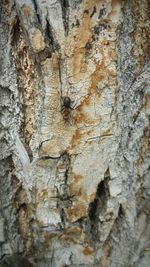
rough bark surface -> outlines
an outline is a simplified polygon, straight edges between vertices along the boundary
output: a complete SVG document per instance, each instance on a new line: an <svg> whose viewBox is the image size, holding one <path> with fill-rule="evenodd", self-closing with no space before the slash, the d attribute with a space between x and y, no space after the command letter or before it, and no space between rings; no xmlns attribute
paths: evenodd
<svg viewBox="0 0 150 267"><path fill-rule="evenodd" d="M39 267L87 266L100 267L149 267L150 263L150 153L150 38L150 20L149 15L150 1L130 0L110 0L104 1L92 0L3 0L0 5L0 157L0 257L3 266L17 266L30 266L25 257ZM66 95L71 101L70 105L65 104Z"/></svg>

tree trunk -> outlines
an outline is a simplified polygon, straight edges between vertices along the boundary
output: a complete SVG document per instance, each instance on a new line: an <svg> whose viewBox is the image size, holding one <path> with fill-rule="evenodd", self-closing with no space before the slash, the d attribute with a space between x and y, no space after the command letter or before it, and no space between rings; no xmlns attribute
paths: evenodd
<svg viewBox="0 0 150 267"><path fill-rule="evenodd" d="M0 120L0 192L1 198L0 221L0 258L4 262L9 255L20 255L27 258L38 267L60 267L64 266L107 267L149 267L150 263L150 185L149 181L150 171L149 143L150 133L150 61L149 57L150 51L150 23L149 16L150 0L133 0L129 1L113 0L104 1L94 0L51 0L47 1L35 0L2 0L0 4L0 109L1 113Z"/></svg>

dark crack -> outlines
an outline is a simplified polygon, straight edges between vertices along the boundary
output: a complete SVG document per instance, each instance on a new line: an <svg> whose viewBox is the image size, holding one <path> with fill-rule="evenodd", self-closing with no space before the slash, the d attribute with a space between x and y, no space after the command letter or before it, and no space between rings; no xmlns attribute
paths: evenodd
<svg viewBox="0 0 150 267"><path fill-rule="evenodd" d="M41 22L39 10L37 2L37 0L32 0L34 7L37 18L39 24L41 24Z"/></svg>
<svg viewBox="0 0 150 267"><path fill-rule="evenodd" d="M69 1L67 0L59 0L62 8L62 14L64 26L65 31L68 36L69 28Z"/></svg>
<svg viewBox="0 0 150 267"><path fill-rule="evenodd" d="M100 221L99 216L105 213L107 207L107 203L109 196L108 179L109 181L110 176L109 169L107 169L104 176L104 180L99 183L97 189L96 196L94 200L94 201L89 204L88 217L88 223L87 227L88 231L90 234L90 239L95 242L99 241L100 235L99 231L99 227Z"/></svg>

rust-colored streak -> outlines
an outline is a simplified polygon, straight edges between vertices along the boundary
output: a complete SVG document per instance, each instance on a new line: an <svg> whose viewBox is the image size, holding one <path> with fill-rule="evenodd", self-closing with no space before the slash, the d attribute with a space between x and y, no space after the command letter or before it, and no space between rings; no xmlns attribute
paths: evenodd
<svg viewBox="0 0 150 267"><path fill-rule="evenodd" d="M70 243L70 242L74 244L76 244L82 241L82 243L85 237L85 235L80 227L72 226L74 227L69 227L65 229L64 230L60 236L59 238L64 240L68 243Z"/></svg>
<svg viewBox="0 0 150 267"><path fill-rule="evenodd" d="M89 105L90 107L91 101L91 95L88 94L82 101L78 107L77 106L76 111L73 117L73 121L74 125L79 125L77 124L84 123L90 125L96 124L95 123L95 118L91 118L88 116L92 115L90 113L88 114L89 113L85 110ZM75 144L76 142L76 136L79 136L79 133L81 138L83 134L82 132L81 134L80 131L81 130L77 131L73 137L74 140L75 138ZM91 132L86 132L86 134L88 134Z"/></svg>
<svg viewBox="0 0 150 267"><path fill-rule="evenodd" d="M80 131L82 130L76 129L72 137L71 144L71 149L73 149L81 143L81 139L83 135L84 134Z"/></svg>
<svg viewBox="0 0 150 267"><path fill-rule="evenodd" d="M92 255L94 252L94 248L89 246L87 247L85 247L83 251L83 254L87 256L90 255Z"/></svg>
<svg viewBox="0 0 150 267"><path fill-rule="evenodd" d="M103 72L102 65L97 64L96 66L96 70L92 73L91 78L91 82L86 96L82 101L78 107L76 109L75 116L74 114L73 121L75 125L76 125L80 123L85 123L93 125L95 122L95 120L88 117L88 115L86 111L84 111L84 107L85 108L91 104L91 98L94 93L97 98L98 101L101 95L98 89L98 85L101 80L102 80L104 76ZM73 139L77 140L76 136L80 137L81 137L81 132L79 136L79 132L77 131L74 136Z"/></svg>
<svg viewBox="0 0 150 267"><path fill-rule="evenodd" d="M89 94L96 93L98 94L96 95L100 97L100 94L98 90L97 92L97 87L99 83L102 79L102 78L106 76L104 74L106 71L106 69L103 62L101 64L97 64L96 66L96 70L92 73L91 78L91 84L89 90Z"/></svg>
<svg viewBox="0 0 150 267"><path fill-rule="evenodd" d="M70 146L68 148L69 150L72 149L70 150L74 149L80 145L85 140L86 136L89 136L92 131L93 130L89 130L85 132L79 129L76 129L73 135L72 136L71 143L70 141ZM84 120L79 120L80 116L78 119L76 117L76 124L80 122L84 122L87 123L92 124L95 122L93 121L92 121L87 118Z"/></svg>
<svg viewBox="0 0 150 267"><path fill-rule="evenodd" d="M84 116L83 110L84 106L89 106L91 102L91 96L90 95L86 95L86 96L82 101L78 107L76 109L77 113L78 112L80 113L76 115L80 115L81 113L81 118L85 119L85 114Z"/></svg>
<svg viewBox="0 0 150 267"><path fill-rule="evenodd" d="M79 34L78 32L79 38L78 46L76 47L83 48L84 48L86 44L89 40L91 36L92 20L90 16L90 13L88 13L84 12L83 14L83 18L81 22L81 24L79 28ZM99 4L99 0L95 0L93 1L89 0L87 1L86 1L85 5L85 9L90 11L90 10L92 11L94 6L97 6Z"/></svg>
<svg viewBox="0 0 150 267"><path fill-rule="evenodd" d="M83 17L81 21L81 24L76 34L77 38L77 42L75 45L75 47L73 53L73 74L74 80L79 80L81 73L86 71L85 52L85 47L87 43L91 40L92 32L92 20L88 11L88 13L84 12L83 15ZM99 2L98 0L94 1L86 1L85 6L85 10L92 10L94 6L95 6L100 3Z"/></svg>
<svg viewBox="0 0 150 267"><path fill-rule="evenodd" d="M71 184L70 182L69 189L70 195L76 196L80 196L82 195L80 182L84 179L84 177L75 173L71 172L70 174L71 180Z"/></svg>
<svg viewBox="0 0 150 267"><path fill-rule="evenodd" d="M91 104L92 98L94 94L95 98L95 101L100 101L101 93L99 87L100 87L100 83L104 81L108 81L112 85L116 85L116 72L113 70L108 70L106 66L104 61L103 60L100 64L96 64L96 70L91 74L90 79L90 85L88 89L86 97L85 97L77 108L75 113L73 119L74 124L77 125L80 123L85 123L92 125L95 123L95 120L90 118L89 117L87 112L85 111L86 107L90 106ZM112 52L111 49L109 53L115 57L116 57L116 54L114 50Z"/></svg>
<svg viewBox="0 0 150 267"><path fill-rule="evenodd" d="M85 120L87 119L85 114L83 113L85 112L79 111L79 108L76 109L76 114L74 115L73 120L74 125L77 125L79 123L87 121ZM77 133L76 131L73 137L73 139L78 139L79 139L79 135L81 138L82 135L78 133L81 131L77 131ZM74 140L73 141L73 147L74 145ZM80 108L81 110L81 106L80 104ZM76 140L75 143L76 145Z"/></svg>
<svg viewBox="0 0 150 267"><path fill-rule="evenodd" d="M81 70L85 69L84 68L84 62L83 64L84 60L83 61L84 57L84 49L77 49L77 47L74 51L73 62L72 67L73 65L73 76L74 80L79 80Z"/></svg>
<svg viewBox="0 0 150 267"><path fill-rule="evenodd" d="M81 235L81 228L77 227L68 227L70 228L66 228L64 231L64 235L68 235L75 236L76 237Z"/></svg>
<svg viewBox="0 0 150 267"><path fill-rule="evenodd" d="M67 215L68 219L68 221L73 221L78 219L84 216L85 216L86 212L86 208L84 204L82 203L77 203L75 204L73 205L75 206L72 206L67 209L66 210Z"/></svg>
<svg viewBox="0 0 150 267"><path fill-rule="evenodd" d="M124 0L113 0L111 1L112 7L113 7L117 5L120 5L122 7L124 3Z"/></svg>
<svg viewBox="0 0 150 267"><path fill-rule="evenodd" d="M75 185L74 182L70 184L69 189L70 195L77 196L81 196L82 194L81 186Z"/></svg>
<svg viewBox="0 0 150 267"><path fill-rule="evenodd" d="M61 235L59 233L53 232L50 233L48 231L44 232L43 240L45 241L43 243L45 248L49 248L52 240L55 238L57 238Z"/></svg>
<svg viewBox="0 0 150 267"><path fill-rule="evenodd" d="M75 173L71 172L70 174L72 179L74 182L75 183L76 183L80 182L83 178L83 176L81 175L79 175Z"/></svg>

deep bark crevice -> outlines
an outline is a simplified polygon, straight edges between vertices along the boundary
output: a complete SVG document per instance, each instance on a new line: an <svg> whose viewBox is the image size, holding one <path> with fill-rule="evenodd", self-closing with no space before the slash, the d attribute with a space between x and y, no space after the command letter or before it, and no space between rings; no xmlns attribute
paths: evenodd
<svg viewBox="0 0 150 267"><path fill-rule="evenodd" d="M38 20L38 23L41 24L41 20L38 7L37 0L32 0L35 10L36 15Z"/></svg>
<svg viewBox="0 0 150 267"><path fill-rule="evenodd" d="M106 210L107 206L107 202L109 198L109 188L108 181L110 177L109 169L107 169L104 176L104 180L99 183L97 189L96 196L93 202L90 203L88 213L88 218L89 230L91 238L90 239L94 242L98 242L100 237L99 227L100 225L100 220L99 216L104 214Z"/></svg>
<svg viewBox="0 0 150 267"><path fill-rule="evenodd" d="M62 10L62 14L64 26L65 31L68 36L69 28L69 0L59 0L61 4Z"/></svg>
<svg viewBox="0 0 150 267"><path fill-rule="evenodd" d="M47 40L48 38L48 43L50 48L52 51L53 53L55 50L55 42L52 28L47 18L46 23L46 27L45 32Z"/></svg>

